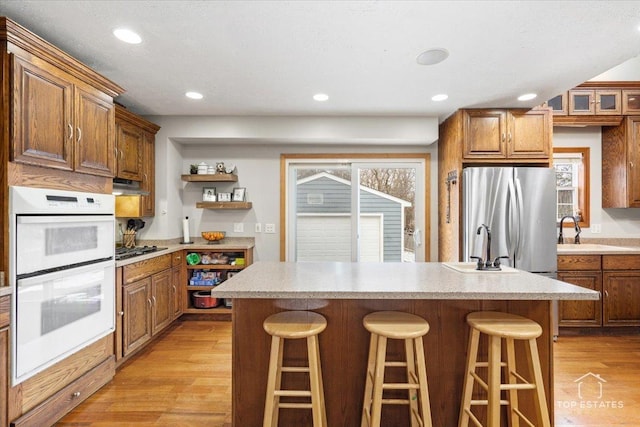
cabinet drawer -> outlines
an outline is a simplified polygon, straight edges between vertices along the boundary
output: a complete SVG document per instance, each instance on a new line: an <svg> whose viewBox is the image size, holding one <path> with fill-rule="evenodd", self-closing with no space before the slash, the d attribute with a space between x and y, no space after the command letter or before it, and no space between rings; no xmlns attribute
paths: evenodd
<svg viewBox="0 0 640 427"><path fill-rule="evenodd" d="M603 255L603 270L640 270L640 255Z"/></svg>
<svg viewBox="0 0 640 427"><path fill-rule="evenodd" d="M127 265L123 267L123 284L125 285L141 279L145 277L150 276L158 272L171 268L172 264L172 254L166 254L164 255Z"/></svg>
<svg viewBox="0 0 640 427"><path fill-rule="evenodd" d="M21 417L15 420L11 424L12 427L53 425L58 420L111 380L115 374L115 358L112 356L64 388Z"/></svg>
<svg viewBox="0 0 640 427"><path fill-rule="evenodd" d="M178 251L171 254L172 256L172 267L178 267L182 265L183 257L183 251Z"/></svg>
<svg viewBox="0 0 640 427"><path fill-rule="evenodd" d="M558 255L558 271L574 271L578 270L582 271L587 270L601 270L601 255Z"/></svg>

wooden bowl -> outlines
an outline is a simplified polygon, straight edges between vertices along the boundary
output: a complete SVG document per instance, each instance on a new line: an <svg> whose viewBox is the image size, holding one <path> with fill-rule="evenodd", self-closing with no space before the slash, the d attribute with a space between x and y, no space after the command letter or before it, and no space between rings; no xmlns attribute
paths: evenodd
<svg viewBox="0 0 640 427"><path fill-rule="evenodd" d="M225 238L225 232L221 231L204 231L200 233L202 237L209 242L216 242L221 240Z"/></svg>

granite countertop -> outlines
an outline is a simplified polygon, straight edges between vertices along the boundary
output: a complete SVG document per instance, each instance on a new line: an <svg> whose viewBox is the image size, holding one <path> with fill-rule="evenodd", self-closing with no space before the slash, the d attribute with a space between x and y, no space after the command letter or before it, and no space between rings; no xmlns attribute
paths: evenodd
<svg viewBox="0 0 640 427"><path fill-rule="evenodd" d="M537 300L596 300L600 298L599 292L519 270L504 272L458 272L440 263L351 263L329 262L256 262L212 290L212 296L226 298L300 299L308 298L325 299L438 299Z"/></svg>
<svg viewBox="0 0 640 427"><path fill-rule="evenodd" d="M223 239L220 243L214 244L208 244L206 240L202 239L195 239L193 244L166 243L160 242L141 242L138 246L149 245L156 245L159 247L166 247L167 249L149 253L119 261L116 261L116 267L120 267L137 262L142 261L178 251L186 250L193 251L205 251L216 252L228 250L246 249L250 249L255 246L255 242L254 238L231 237Z"/></svg>
<svg viewBox="0 0 640 427"><path fill-rule="evenodd" d="M582 244L557 244L557 255L583 255L588 254L597 255L608 254L606 255L621 254L640 254L640 247L636 246L617 246L592 243L586 243Z"/></svg>

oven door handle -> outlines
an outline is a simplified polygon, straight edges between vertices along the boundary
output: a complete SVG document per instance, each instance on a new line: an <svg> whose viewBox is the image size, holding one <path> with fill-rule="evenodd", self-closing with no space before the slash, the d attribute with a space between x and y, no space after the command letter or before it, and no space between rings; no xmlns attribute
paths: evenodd
<svg viewBox="0 0 640 427"><path fill-rule="evenodd" d="M93 216L17 216L17 224L39 224L56 222L54 223L67 223L110 222L114 221L114 215L97 215Z"/></svg>

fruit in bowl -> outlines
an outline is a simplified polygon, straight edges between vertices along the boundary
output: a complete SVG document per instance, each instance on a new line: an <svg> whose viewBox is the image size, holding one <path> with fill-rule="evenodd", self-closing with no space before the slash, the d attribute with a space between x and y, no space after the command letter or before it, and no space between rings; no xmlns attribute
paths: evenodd
<svg viewBox="0 0 640 427"><path fill-rule="evenodd" d="M202 231L201 234L203 238L211 243L219 241L225 238L225 232L221 231Z"/></svg>

